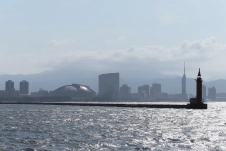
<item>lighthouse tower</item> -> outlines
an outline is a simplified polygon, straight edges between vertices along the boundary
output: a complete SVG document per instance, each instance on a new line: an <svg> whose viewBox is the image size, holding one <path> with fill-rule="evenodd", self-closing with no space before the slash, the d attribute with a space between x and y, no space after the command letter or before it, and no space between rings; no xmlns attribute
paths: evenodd
<svg viewBox="0 0 226 151"><path fill-rule="evenodd" d="M202 83L203 81L201 77L200 68L199 69L199 70L196 81L196 98L190 98L190 104L188 104L189 108L194 109L207 109L207 104L205 104L203 103L202 94Z"/></svg>
<svg viewBox="0 0 226 151"><path fill-rule="evenodd" d="M202 81L203 81L201 77L200 68L199 69L199 70L196 81L196 103L202 103Z"/></svg>

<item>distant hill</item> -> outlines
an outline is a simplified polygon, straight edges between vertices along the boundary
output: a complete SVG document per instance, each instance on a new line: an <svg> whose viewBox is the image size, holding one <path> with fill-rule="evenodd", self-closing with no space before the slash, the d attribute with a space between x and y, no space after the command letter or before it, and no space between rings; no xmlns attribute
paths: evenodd
<svg viewBox="0 0 226 151"><path fill-rule="evenodd" d="M59 87L65 85L75 83L87 85L95 91L98 92L98 75L105 73L109 73L109 71L103 72L102 73L95 71L86 71L70 70L64 69L66 70L60 70L48 71L37 74L23 75L0 75L0 89L3 90L5 89L5 81L9 80L13 80L17 91L19 88L19 83L21 80L25 80L29 81L30 88L30 92L38 91L41 88L48 90L54 90ZM174 94L177 93L181 93L181 77L174 75L166 75L154 70L152 70L149 74L140 72L130 73L124 73L123 71L119 71L120 75L120 87L122 84L126 84L131 87L132 92L137 92L137 87L146 84L152 85L154 82L162 84L162 91L168 93ZM203 83L208 87L216 86L217 92L226 92L226 80L222 79ZM187 94L195 94L195 80L192 78L187 78Z"/></svg>

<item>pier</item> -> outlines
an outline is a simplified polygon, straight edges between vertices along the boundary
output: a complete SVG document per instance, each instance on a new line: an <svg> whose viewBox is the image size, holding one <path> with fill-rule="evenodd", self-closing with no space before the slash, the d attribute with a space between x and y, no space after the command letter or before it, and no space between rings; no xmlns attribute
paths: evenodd
<svg viewBox="0 0 226 151"><path fill-rule="evenodd" d="M183 109L207 109L207 104L203 104L200 106L196 106L198 105L193 106L190 104L162 104L144 103L132 103L126 102L128 103L123 102L125 103L103 102L0 102L0 104L22 104L39 105L62 105L79 106L92 106L109 107L122 107L139 108L166 108Z"/></svg>

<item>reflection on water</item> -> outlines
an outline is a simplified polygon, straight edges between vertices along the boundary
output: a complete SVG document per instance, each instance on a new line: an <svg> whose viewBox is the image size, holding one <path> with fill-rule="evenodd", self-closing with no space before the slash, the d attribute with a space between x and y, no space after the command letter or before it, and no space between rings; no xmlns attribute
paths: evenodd
<svg viewBox="0 0 226 151"><path fill-rule="evenodd" d="M26 105L0 105L0 150L24 150L28 151L37 150L98 150L200 150L226 150L226 103L209 103L207 110L166 109L129 108L103 107L60 106Z"/></svg>

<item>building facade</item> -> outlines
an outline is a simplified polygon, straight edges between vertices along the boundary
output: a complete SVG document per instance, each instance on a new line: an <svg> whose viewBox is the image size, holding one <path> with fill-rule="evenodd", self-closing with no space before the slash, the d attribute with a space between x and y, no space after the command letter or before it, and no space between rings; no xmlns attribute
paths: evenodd
<svg viewBox="0 0 226 151"><path fill-rule="evenodd" d="M99 94L100 96L109 97L114 99L118 98L119 94L119 73L106 73L108 74L103 74L99 75Z"/></svg>
<svg viewBox="0 0 226 151"><path fill-rule="evenodd" d="M149 85L145 84L147 85L139 86L138 88L138 92L139 96L141 99L145 99L149 98L149 95L150 89Z"/></svg>
<svg viewBox="0 0 226 151"><path fill-rule="evenodd" d="M9 81L6 81L5 86L5 91L15 91L14 84L15 83L11 80L7 80Z"/></svg>
<svg viewBox="0 0 226 151"><path fill-rule="evenodd" d="M131 89L128 85L124 84L120 87L119 96L119 97L123 99L127 99L131 97Z"/></svg>
<svg viewBox="0 0 226 151"><path fill-rule="evenodd" d="M152 87L150 89L150 98L154 100L156 100L161 93L161 84L154 83L153 85L152 83Z"/></svg>
<svg viewBox="0 0 226 151"><path fill-rule="evenodd" d="M216 100L216 89L213 85L213 87L209 87L208 90L208 99L212 100Z"/></svg>
<svg viewBox="0 0 226 151"><path fill-rule="evenodd" d="M156 94L161 93L161 84L153 83L155 84L152 84L151 92L152 94Z"/></svg>
<svg viewBox="0 0 226 151"><path fill-rule="evenodd" d="M31 95L33 97L45 97L49 96L49 92L47 90L41 89L37 92L31 92L30 96Z"/></svg>
<svg viewBox="0 0 226 151"><path fill-rule="evenodd" d="M29 93L29 82L25 80L24 80L20 82L20 94L24 95L28 95Z"/></svg>
<svg viewBox="0 0 226 151"><path fill-rule="evenodd" d="M202 85L202 96L203 100L206 100L206 86L204 85Z"/></svg>
<svg viewBox="0 0 226 151"><path fill-rule="evenodd" d="M10 98L19 97L20 96L20 92L16 90L14 91L10 91L0 90L0 97L5 98Z"/></svg>

